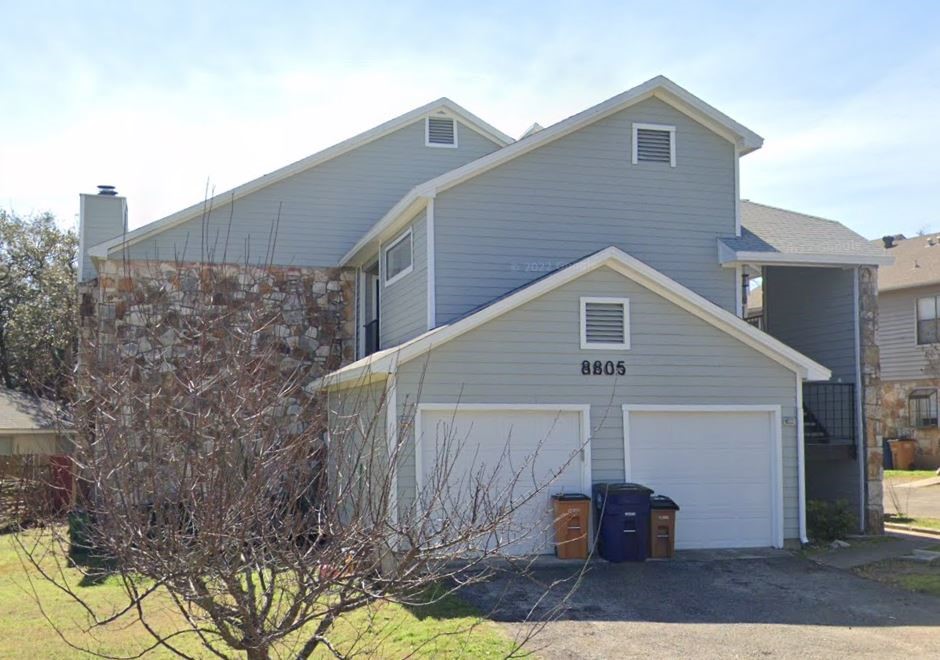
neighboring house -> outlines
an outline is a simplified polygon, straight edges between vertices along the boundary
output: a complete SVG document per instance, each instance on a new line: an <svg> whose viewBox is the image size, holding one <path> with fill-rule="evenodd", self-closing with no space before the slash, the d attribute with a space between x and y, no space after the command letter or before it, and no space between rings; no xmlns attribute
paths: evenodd
<svg viewBox="0 0 940 660"><path fill-rule="evenodd" d="M57 406L52 402L0 387L0 456L21 455L59 455L68 453L66 445L62 438L62 420L57 418Z"/></svg>
<svg viewBox="0 0 940 660"><path fill-rule="evenodd" d="M883 245L895 260L894 264L883 268L879 275L880 318L878 335L881 348L882 386L886 437L910 437L917 440L918 447L916 461L918 466L933 468L940 466L940 429L938 425L938 388L940 384L940 280L940 235L919 236L908 239L901 235L884 237L875 244Z"/></svg>
<svg viewBox="0 0 940 660"><path fill-rule="evenodd" d="M779 546L806 538L806 499L848 497L869 529L881 527L881 459L878 399L865 396L878 385L878 355L874 340L876 268L891 261L883 251L838 223L739 200L739 159L761 147L762 138L667 79L660 76L547 128L535 126L516 142L447 99L424 106L350 140L183 211L127 233L123 197L82 195L84 309L101 308L113 317L112 292L121 288L121 264L177 259L257 263L273 253L273 263L322 283L344 320L332 334L343 349L343 367L325 370L311 359L311 375L336 398L370 393L384 405L389 435L413 414L415 424L404 426L408 460L396 476L399 508L413 503L444 426L474 445L480 458L494 464L511 434L510 454L524 456L541 446L538 471L585 446L552 487L589 493L593 482L641 481L681 504L679 547ZM763 277L763 331L744 320L748 277ZM546 522L548 498L521 514ZM284 331L299 336L319 335L301 325ZM539 538L530 549L549 552L550 544Z"/></svg>

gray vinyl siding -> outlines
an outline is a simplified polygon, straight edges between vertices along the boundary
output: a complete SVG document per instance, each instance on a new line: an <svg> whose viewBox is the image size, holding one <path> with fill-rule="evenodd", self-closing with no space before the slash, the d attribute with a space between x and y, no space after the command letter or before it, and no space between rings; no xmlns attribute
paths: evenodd
<svg viewBox="0 0 940 660"><path fill-rule="evenodd" d="M379 307L380 349L394 346L425 332L427 328L427 228L425 212L421 212L409 226L412 230L413 250L413 270L390 285L385 286L385 271L384 244L380 264L380 273L382 285L380 292ZM407 228L388 241L389 246L408 229Z"/></svg>
<svg viewBox="0 0 940 660"><path fill-rule="evenodd" d="M783 417L796 417L796 378L795 373L612 270L603 268L585 275L432 350L426 358L418 358L401 366L397 378L398 413L408 420L415 403L531 403L590 404L592 475L594 482L624 479L622 404L780 404ZM622 351L580 350L580 296L613 296L630 298L631 350ZM783 425L783 477L786 538L798 538L798 471L796 426ZM413 501L415 484L413 435L411 431L399 475L399 499L403 506ZM624 377L582 376L579 365L584 360L625 360L628 374Z"/></svg>
<svg viewBox="0 0 940 660"><path fill-rule="evenodd" d="M259 263L265 260L273 227L280 211L272 262L282 265L332 266L402 197L414 186L496 150L498 145L458 122L459 147L442 149L425 147L425 123L423 119L306 171L266 187L235 202L233 212L231 204L224 204L212 210L207 222L196 218L128 248L130 257L136 259L171 259L200 260L211 257L215 261L242 262ZM229 234L229 215L233 215Z"/></svg>
<svg viewBox="0 0 940 660"><path fill-rule="evenodd" d="M723 269L718 265L717 238L735 234L735 152L731 143L659 100L649 99L548 144L439 194L435 200L436 293L438 323L445 323L551 270L613 244L728 310L735 309L735 277L733 269ZM632 125L635 121L676 125L677 167L661 163L632 163Z"/></svg>
<svg viewBox="0 0 940 660"><path fill-rule="evenodd" d="M833 382L855 383L856 379L854 269L782 267L766 267L764 271L764 310L767 332L793 348L830 369Z"/></svg>
<svg viewBox="0 0 940 660"><path fill-rule="evenodd" d="M940 286L929 286L889 292L879 293L879 310L878 341L880 349L881 369L882 380L908 380L923 379L925 375L924 370L927 365L924 346L917 345L916 330L916 298L933 295L940 295Z"/></svg>

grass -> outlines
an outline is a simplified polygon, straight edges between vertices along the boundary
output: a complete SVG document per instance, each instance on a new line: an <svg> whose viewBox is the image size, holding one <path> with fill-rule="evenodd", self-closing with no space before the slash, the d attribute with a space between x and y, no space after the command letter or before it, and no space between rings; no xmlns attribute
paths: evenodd
<svg viewBox="0 0 940 660"><path fill-rule="evenodd" d="M92 657L77 652L60 639L43 616L39 605L73 643L107 655L135 655L150 645L151 639L138 620L124 620L90 633L85 631L87 620L79 606L32 570L28 575L18 557L12 535L0 536L0 658L21 657L56 659ZM512 643L493 623L481 618L470 606L456 598L449 598L434 606L417 610L383 603L370 614L359 610L338 620L332 640L342 649L354 640L356 631L367 629L357 648L372 649L371 657L386 658L403 657L417 651L415 657L459 657L476 658L505 657L512 649ZM110 577L93 585L76 587L83 597L103 611L121 604L123 590L116 578ZM162 632L180 629L181 619L166 595L160 594L146 609L146 618ZM194 636L179 637L179 646L195 657L211 657ZM67 569L68 577L74 585L82 578L77 570ZM175 657L162 649L147 656L156 658ZM31 591L34 587L38 596L38 604Z"/></svg>
<svg viewBox="0 0 940 660"><path fill-rule="evenodd" d="M940 597L940 566L900 559L890 559L866 565L856 569L856 573L864 577L900 587L912 591Z"/></svg>
<svg viewBox="0 0 940 660"><path fill-rule="evenodd" d="M884 480L889 481L911 481L930 478L936 476L936 470L884 470Z"/></svg>
<svg viewBox="0 0 940 660"><path fill-rule="evenodd" d="M895 542L899 540L895 537L883 535L879 536L850 537L852 538L843 539L852 547L875 545L879 545L888 542ZM799 552L805 557L815 557L830 552L839 552L831 548L830 543L813 543L802 548Z"/></svg>
<svg viewBox="0 0 940 660"><path fill-rule="evenodd" d="M915 517L889 514L885 516L885 522L924 528L940 530L940 519L933 518Z"/></svg>

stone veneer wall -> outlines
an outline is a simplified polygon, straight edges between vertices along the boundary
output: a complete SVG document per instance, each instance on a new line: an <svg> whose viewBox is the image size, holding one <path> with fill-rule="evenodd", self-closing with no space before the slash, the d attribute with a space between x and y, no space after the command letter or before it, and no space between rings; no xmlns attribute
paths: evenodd
<svg viewBox="0 0 940 660"><path fill-rule="evenodd" d="M883 427L882 393L880 375L880 352L877 341L878 315L878 290L877 267L859 267L859 315L862 388L866 469L867 529L870 533L883 533L883 453L882 449Z"/></svg>
<svg viewBox="0 0 940 660"><path fill-rule="evenodd" d="M79 285L81 325L80 360L97 360L106 350L125 357L149 356L147 362L165 369L173 360L160 360L160 354L176 357L184 349L171 331L152 343L143 327L157 314L188 315L198 310L212 310L230 306L245 311L256 303L267 313L274 313L276 320L270 327L270 340L277 342L281 355L281 369L286 372L299 368L308 370L311 380L352 361L355 355L355 270L335 268L261 267L141 261L132 262L108 261L100 265L98 279ZM99 344L98 350L90 354L88 347Z"/></svg>
<svg viewBox="0 0 940 660"><path fill-rule="evenodd" d="M909 412L908 397L914 389L937 389L938 383L936 379L921 379L919 380L885 382L881 384L884 412L884 434L886 438L909 437L917 441L916 467L934 469L940 467L940 427L914 428L911 423Z"/></svg>

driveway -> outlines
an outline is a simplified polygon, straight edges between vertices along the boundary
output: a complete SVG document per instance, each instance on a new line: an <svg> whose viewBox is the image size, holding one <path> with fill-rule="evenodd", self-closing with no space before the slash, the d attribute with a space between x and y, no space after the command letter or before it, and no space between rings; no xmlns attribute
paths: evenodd
<svg viewBox="0 0 940 660"><path fill-rule="evenodd" d="M911 482L885 481L883 502L885 512L915 517L934 518L940 519L940 478L936 477Z"/></svg>
<svg viewBox="0 0 940 660"><path fill-rule="evenodd" d="M854 657L940 657L940 599L898 590L797 556L779 555L752 559L718 558L617 565L594 561L562 611L553 614L547 610L561 605L572 584L556 585L532 618L545 626L527 647L546 658L680 657L710 658L759 656L813 658ZM534 565L528 578L501 578L463 595L518 638L531 628L526 613L545 591L543 585L569 577L578 567L547 559Z"/></svg>

